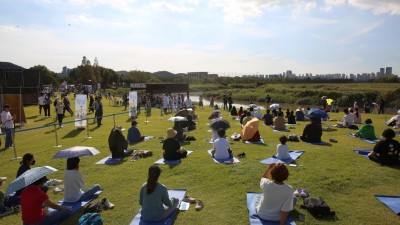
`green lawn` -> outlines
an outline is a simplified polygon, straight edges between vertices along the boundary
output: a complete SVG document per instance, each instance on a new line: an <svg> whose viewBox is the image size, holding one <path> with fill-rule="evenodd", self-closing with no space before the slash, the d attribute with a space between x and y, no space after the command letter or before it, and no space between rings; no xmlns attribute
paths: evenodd
<svg viewBox="0 0 400 225"><path fill-rule="evenodd" d="M336 220L318 220L296 205L294 215L297 224L399 224L399 217L374 198L374 194L399 195L400 183L399 170L380 166L354 153L355 148L373 148L372 144L348 137L349 129L339 129L336 131L324 132L322 140L327 141L332 137L339 141L329 146L316 146L301 142L289 143L289 149L307 151L297 161L300 167L289 167L290 175L287 183L296 188L306 188L313 197L322 196L336 213ZM200 212L194 211L194 205L187 211L179 213L175 224L249 224L246 203L246 191L260 191L259 181L267 166L258 162L275 154L279 136L289 133L274 133L270 127L260 126L260 132L267 146L231 142L231 146L235 155L244 151L247 156L239 164L231 165L215 164L206 151L213 146L202 139L211 137L206 124L212 109L208 108L195 110L200 117L196 130L188 134L198 139L182 146L186 149L195 151L180 164L174 167L160 165L163 171L159 181L171 189L187 189L189 195L203 201L206 207ZM76 145L93 146L102 152L95 156L81 158L80 171L84 174L87 186L97 183L105 190L100 197L106 197L116 205L115 209L101 212L105 224L129 224L140 208L138 202L140 186L147 180L147 168L162 155L161 145L158 138L138 144L134 148L153 151L153 156L133 162L127 159L119 166L95 165L97 161L109 155L107 139L114 122L113 115L103 119L103 125L99 129L90 121L89 128L91 139L84 139L88 135L87 130L77 131L72 123L64 125L57 133L62 148L52 148L56 144L54 128L51 127L16 133L16 145L19 157L28 152L35 154L36 166L50 165L60 170L47 177L51 178L62 179L67 160L51 159L58 150ZM153 109L153 115L149 118L150 122L146 125L142 113L138 119L142 134L164 137L167 129L173 124L167 121L170 115L160 116L160 109ZM16 174L20 160L10 160L13 156L12 149L0 151L0 176L6 176L10 179L0 188L4 191ZM50 118L38 115L38 106L24 107L29 122L22 129L37 127L54 122L54 115ZM379 136L385 128L384 123L385 115L363 115L363 121L369 116L373 121ZM21 224L21 213L0 219L0 224ZM130 119L127 114L114 116L116 124L128 129L130 125ZM238 121L234 121L224 112L223 117L232 123L228 132L229 136L235 132L240 132ZM110 106L104 98L105 115L121 113L123 108ZM300 135L306 123L302 122L289 132ZM81 212L68 219L64 224L76 224ZM63 193L55 194L49 190L49 197L55 201L63 198ZM299 222L297 218L298 212L305 215L305 222ZM340 119L343 114L331 114L331 119ZM72 121L73 117L66 117L64 121ZM327 122L326 125L331 125L336 122Z"/></svg>

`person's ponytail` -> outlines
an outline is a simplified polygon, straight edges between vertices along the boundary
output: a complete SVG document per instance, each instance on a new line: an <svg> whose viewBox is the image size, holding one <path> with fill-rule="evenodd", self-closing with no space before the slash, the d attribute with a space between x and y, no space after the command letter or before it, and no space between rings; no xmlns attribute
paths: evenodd
<svg viewBox="0 0 400 225"><path fill-rule="evenodd" d="M146 189L147 194L149 194L153 193L157 184L158 178L158 176L156 176L149 174L147 182L147 191Z"/></svg>

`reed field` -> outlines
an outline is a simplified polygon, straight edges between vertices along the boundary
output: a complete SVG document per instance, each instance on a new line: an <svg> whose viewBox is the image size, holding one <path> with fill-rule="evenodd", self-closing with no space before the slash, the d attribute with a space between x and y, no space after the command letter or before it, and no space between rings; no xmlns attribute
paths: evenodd
<svg viewBox="0 0 400 225"><path fill-rule="evenodd" d="M162 157L162 145L158 137L165 136L167 128L172 127L174 123L167 121L171 114L160 116L160 109L153 108L149 121L146 125L143 111L138 118L138 127L143 135L151 135L157 137L130 147L134 149L153 151L153 156L133 162L128 157L121 164L113 166L94 164L99 160L109 155L108 137L113 126L118 124L127 130L122 133L126 136L132 120L123 108L112 106L107 99L103 97L104 113L103 125L98 128L90 118L87 130L77 130L72 122L74 117L66 116L64 127L54 129L54 126L41 127L55 122L55 116L53 105L51 109L52 117L39 116L38 106L25 106L27 125L16 129L15 144L18 156L28 153L33 153L36 159L36 166L53 166L59 170L47 178L63 179L63 172L66 167L66 159L52 159L57 151L74 146L91 146L97 148L101 153L94 156L81 158L80 171L84 175L87 187L98 182L104 191L99 198L107 197L115 205L114 209L100 212L106 225L129 225L140 208L139 201L140 188L147 179L148 168L157 160ZM297 224L391 225L400 223L400 218L387 207L375 199L374 195L400 195L400 174L399 169L381 166L354 153L354 149L371 149L375 145L346 136L351 130L341 128L323 133L322 140L330 144L326 146L313 145L302 142L288 142L289 150L302 150L306 152L295 162L300 166L288 167L290 175L286 182L295 188L306 188L312 197L323 197L329 205L336 213L336 217L327 220L315 218L305 210L300 208L300 198L292 214ZM188 211L179 212L175 225L192 224L211 224L216 225L249 224L249 217L246 205L246 191L260 192L259 181L267 167L259 161L275 155L279 136L291 134L301 135L304 127L309 122L300 122L286 133L274 132L270 127L260 124L259 129L265 145L248 144L231 140L231 148L235 156L244 151L247 157L240 159L240 163L231 165L215 164L206 152L213 146L204 140L211 137L208 118L213 109L208 107L197 108L195 112L199 117L196 130L187 133L198 140L184 143L183 149L195 151L176 166L160 165L162 171L159 181L170 189L186 189L189 196L202 200L206 206L200 211L196 211L193 204ZM15 178L20 160L10 160L14 155L13 149L1 149L0 154L0 176L8 177L7 181L0 189L5 191L9 183ZM252 95L263 98L274 89L277 94L270 94L274 98L296 99L295 90L300 90L304 84L294 84L292 88L286 88L291 84L283 85L278 84L273 87L268 85L254 91ZM394 83L375 86L346 84L333 90L327 89L330 84L326 84L325 91L319 93L329 96L327 91L346 93L364 90L370 93L382 90L377 96L390 88L395 89ZM370 117L374 123L376 135L379 136L386 127L385 120L394 115L362 114L363 121ZM221 110L224 119L230 121L231 127L227 132L228 137L235 132L240 133L241 129L240 123L229 116L227 111ZM21 212L0 218L1 225L21 224ZM306 88L310 95L303 98L320 99L320 95L313 92L319 88L313 86ZM62 224L76 224L83 211L79 211ZM55 201L63 199L63 192L54 194L51 189L48 194L51 200ZM233 93L234 101L240 96L249 96L249 91L241 89ZM343 117L343 113L330 113L331 120L338 120ZM220 95L227 90L217 90L208 95ZM305 215L305 223L298 220L299 214ZM330 121L323 124L325 126L333 125L337 121ZM328 138L335 138L339 143L330 143ZM70 95L71 104L74 110L74 98ZM55 149L57 133L58 144L63 146ZM4 136L1 137L4 147ZM91 119L94 114L88 114Z"/></svg>

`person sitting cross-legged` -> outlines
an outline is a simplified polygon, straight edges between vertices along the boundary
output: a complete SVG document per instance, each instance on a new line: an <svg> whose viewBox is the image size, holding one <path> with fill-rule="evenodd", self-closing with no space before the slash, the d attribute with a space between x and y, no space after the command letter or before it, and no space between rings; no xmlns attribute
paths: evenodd
<svg viewBox="0 0 400 225"><path fill-rule="evenodd" d="M123 135L121 131L120 127L117 126L112 129L108 139L109 147L110 150L112 154L112 158L123 158L129 156L133 153L133 150L126 150L128 146L128 142Z"/></svg>
<svg viewBox="0 0 400 225"><path fill-rule="evenodd" d="M176 138L177 133L173 128L169 128L167 131L167 140L166 138L163 142L163 150L164 150L163 154L163 158L166 160L177 160L183 158L185 158L187 154L187 152L186 150L180 151L180 146L179 142Z"/></svg>
<svg viewBox="0 0 400 225"><path fill-rule="evenodd" d="M175 198L170 198L168 192L167 187L162 184L158 182L159 177L161 173L161 169L155 165L149 168L148 173L148 178L146 183L144 183L140 191L139 203L142 207L141 212L143 220L148 221L159 221L164 219L170 215L174 210L176 210L179 204L179 200Z"/></svg>
<svg viewBox="0 0 400 225"><path fill-rule="evenodd" d="M82 175L79 170L79 164L80 160L77 156L76 158L67 158L67 170L64 171L64 201L69 202L74 202L86 200L90 199L96 192L100 190L100 185L96 184L89 188L85 191L82 189L86 186Z"/></svg>
<svg viewBox="0 0 400 225"><path fill-rule="evenodd" d="M212 155L215 159L220 160L225 160L233 157L229 142L226 138L225 135L225 130L221 128L217 130L217 135L218 133L219 138L215 139L213 144L214 145L214 149L212 151Z"/></svg>
<svg viewBox="0 0 400 225"><path fill-rule="evenodd" d="M138 122L137 121L133 121L131 122L131 126L128 130L128 133L127 138L128 142L130 145L138 143L144 140L145 137L143 136L141 136L141 134L138 128L137 127Z"/></svg>
<svg viewBox="0 0 400 225"><path fill-rule="evenodd" d="M387 129L383 131L382 135L385 139L378 142L375 146L372 152L368 155L369 159L380 163L386 165L400 165L399 157L400 153L400 143L397 141L393 139L396 135L393 129Z"/></svg>
<svg viewBox="0 0 400 225"><path fill-rule="evenodd" d="M22 218L23 224L27 224L32 225L38 224L42 225L46 224L59 224L63 220L67 218L71 215L71 210L69 207L56 204L51 201L47 195L40 189L48 179L44 176L27 187L22 191L21 196L21 202ZM46 214L43 205L57 210L49 214Z"/></svg>
<svg viewBox="0 0 400 225"><path fill-rule="evenodd" d="M366 119L365 121L365 125L361 126L361 127L355 134L360 137L362 138L369 139L373 140L376 139L374 128L374 126L372 124L372 120L370 119Z"/></svg>
<svg viewBox="0 0 400 225"><path fill-rule="evenodd" d="M265 220L276 221L280 221L280 225L285 225L290 211L292 211L295 203L295 199L293 196L293 187L283 182L288 179L289 174L288 170L284 164L280 163L272 163L268 168L261 179L260 186L263 191L262 195L258 198L256 198L254 203L256 207L256 212L259 217Z"/></svg>
<svg viewBox="0 0 400 225"><path fill-rule="evenodd" d="M305 142L321 142L322 131L321 120L320 118L314 117L310 117L310 123L305 126L302 136L300 136L300 139Z"/></svg>

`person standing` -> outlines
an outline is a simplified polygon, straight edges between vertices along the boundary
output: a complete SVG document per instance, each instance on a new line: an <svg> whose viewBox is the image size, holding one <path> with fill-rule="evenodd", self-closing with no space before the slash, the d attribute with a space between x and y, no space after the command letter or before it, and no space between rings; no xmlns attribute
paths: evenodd
<svg viewBox="0 0 400 225"><path fill-rule="evenodd" d="M228 104L227 106L228 100L227 98L226 95L223 95L223 106L224 110L228 109Z"/></svg>
<svg viewBox="0 0 400 225"><path fill-rule="evenodd" d="M43 112L44 110L44 101L45 95L41 93L40 94L38 98L39 112L40 116L43 108Z"/></svg>
<svg viewBox="0 0 400 225"><path fill-rule="evenodd" d="M271 97L268 95L267 94L266 101L267 105L269 105L271 101Z"/></svg>
<svg viewBox="0 0 400 225"><path fill-rule="evenodd" d="M100 96L98 96L94 104L95 114L95 116L97 120L97 126L98 126L102 125L101 120L102 122L103 112L103 106L101 101L102 97Z"/></svg>
<svg viewBox="0 0 400 225"><path fill-rule="evenodd" d="M71 118L74 114L72 110L71 111L70 105L71 105L69 100L67 96L65 94L63 97L63 114L65 117L65 111L67 111L71 114Z"/></svg>
<svg viewBox="0 0 400 225"><path fill-rule="evenodd" d="M44 103L44 110L45 116L49 117L51 116L50 113L50 105L52 102L50 98L49 94L45 94Z"/></svg>
<svg viewBox="0 0 400 225"><path fill-rule="evenodd" d="M63 102L59 101L57 101L57 103L55 107L55 110L57 114L57 118L59 123L59 127L62 128L63 126L62 127L62 123L64 116L64 111L65 113L64 106Z"/></svg>
<svg viewBox="0 0 400 225"><path fill-rule="evenodd" d="M6 134L5 141L5 148L12 148L13 146L14 125L14 121L16 116L12 116L10 112L10 105L6 104L5 104L1 115L1 119L2 125L5 130Z"/></svg>
<svg viewBox="0 0 400 225"><path fill-rule="evenodd" d="M379 109L378 114L384 114L385 102L383 99L381 99L379 105Z"/></svg>
<svg viewBox="0 0 400 225"><path fill-rule="evenodd" d="M231 94L229 95L227 100L229 105L228 109L229 113L232 109L232 106L233 102Z"/></svg>

